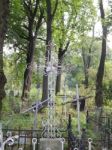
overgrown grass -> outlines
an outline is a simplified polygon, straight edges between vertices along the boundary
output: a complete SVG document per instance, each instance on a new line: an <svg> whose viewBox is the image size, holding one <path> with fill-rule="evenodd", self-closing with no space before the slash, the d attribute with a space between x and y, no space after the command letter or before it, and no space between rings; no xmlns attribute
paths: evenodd
<svg viewBox="0 0 112 150"><path fill-rule="evenodd" d="M33 128L34 118L34 114L35 113L31 112L24 114L18 113L13 110L17 109L21 107L21 101L20 97L9 97L7 96L3 102L3 108L2 115L3 113L2 121L4 129L6 127L16 129L20 128L20 127L24 129L29 129ZM71 103L65 104L67 105L63 104L63 102L62 97L58 97L58 95L55 100L56 104L56 116L55 118L59 128L62 129L66 130L67 129L68 119L68 115L71 114L72 118L72 130L75 136L76 135L77 137L78 133L77 114L77 110L75 110L74 106L73 108ZM91 122L87 127L86 120L86 111L82 111L84 112L80 112L80 116L81 130L84 128L85 128L87 132L87 138L97 139L100 138L99 131L98 133L94 132L94 122ZM38 125L37 128L39 129L43 129L42 122L46 122L46 121L48 118L48 108L43 109L39 114L38 112L37 121ZM91 117L93 118L95 114L94 97L92 97L92 98L86 101L86 110L89 110L90 114ZM33 105L31 104L33 103L41 97L39 94L37 97L37 91L32 89L32 91L30 96L31 102L30 100L29 106ZM110 114L112 109L112 103L110 102L104 106L104 113L106 114ZM67 97L67 101L71 101L73 100L72 96L68 98ZM64 111L66 107L66 117ZM63 136L67 136L67 132L63 134L65 135ZM74 95L72 92L71 95ZM82 91L81 93L83 93ZM83 89L82 90L83 92Z"/></svg>

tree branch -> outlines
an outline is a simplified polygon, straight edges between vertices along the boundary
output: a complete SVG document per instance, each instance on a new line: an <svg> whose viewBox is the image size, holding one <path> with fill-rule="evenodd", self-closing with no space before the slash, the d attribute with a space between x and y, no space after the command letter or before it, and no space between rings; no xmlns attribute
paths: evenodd
<svg viewBox="0 0 112 150"><path fill-rule="evenodd" d="M44 11L45 10L41 10L41 13L39 17L38 21L36 25L35 34L35 39L37 36L38 30L40 27L42 22Z"/></svg>
<svg viewBox="0 0 112 150"><path fill-rule="evenodd" d="M39 0L36 0L36 4L34 9L33 16L34 18L36 15L39 3Z"/></svg>
<svg viewBox="0 0 112 150"><path fill-rule="evenodd" d="M58 54L58 58L61 59L64 55L68 48L70 41L68 41L65 47L65 49L61 48L61 46L60 46Z"/></svg>
<svg viewBox="0 0 112 150"><path fill-rule="evenodd" d="M46 42L46 39L44 39L40 37L36 38L40 40L41 40L45 42Z"/></svg>
<svg viewBox="0 0 112 150"><path fill-rule="evenodd" d="M58 4L58 0L56 0L55 5L55 7L51 16L53 17L51 18L53 18L56 12Z"/></svg>
<svg viewBox="0 0 112 150"><path fill-rule="evenodd" d="M28 3L24 0L23 3L24 8L29 19L32 15L32 11L30 7L30 2Z"/></svg>

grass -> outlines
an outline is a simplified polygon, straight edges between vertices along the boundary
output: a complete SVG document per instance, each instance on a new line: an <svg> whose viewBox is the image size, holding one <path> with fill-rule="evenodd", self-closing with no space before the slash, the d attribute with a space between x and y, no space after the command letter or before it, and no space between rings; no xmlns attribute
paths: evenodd
<svg viewBox="0 0 112 150"><path fill-rule="evenodd" d="M14 112L14 108L20 108L21 104L20 98L14 97L6 97L6 98L3 102L3 115L2 120L3 126L4 128L8 126L8 128L18 129L20 127L23 129L29 129L33 128L34 119L34 115L32 112L22 115L24 114L16 113ZM74 135L78 135L77 124L77 112L72 106L71 108L71 103L70 103L66 105L62 105L63 99L57 96L55 101L56 103L56 116L55 118L59 128L63 130L65 130L67 129L68 119L68 115L71 114L72 118L72 130L74 134ZM81 129L84 128L86 129L87 137L87 138L98 139L100 138L100 132L95 132L94 123L95 122L91 122L87 128L86 121L86 112L82 111L84 112L80 112L80 117ZM38 115L38 119L37 117L38 125L38 129L43 129L42 122L45 122L48 118L48 109L46 108L39 112ZM87 101L86 105L86 109L87 109L91 112L90 115L92 119L95 115L95 112L94 101L92 97L91 99ZM104 105L104 114L110 114L112 109L112 103L110 102L107 103L109 104ZM30 97L31 100L29 106L31 106L31 104L35 102L36 98L36 91L33 91ZM65 117L64 109L66 108L67 112ZM68 98L67 101L71 101L72 99L73 98ZM63 136L67 136L67 132L63 134L65 135Z"/></svg>

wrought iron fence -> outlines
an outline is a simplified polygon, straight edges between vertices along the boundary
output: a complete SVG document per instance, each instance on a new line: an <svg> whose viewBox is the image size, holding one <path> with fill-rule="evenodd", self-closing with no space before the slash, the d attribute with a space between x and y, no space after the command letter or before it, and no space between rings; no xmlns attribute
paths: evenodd
<svg viewBox="0 0 112 150"><path fill-rule="evenodd" d="M31 130L33 129L29 130L24 130L19 128L18 130L12 129L10 129L6 128L8 129L3 129L3 139L5 140L9 137L15 135L15 134L18 135L18 139L16 140L15 141L13 145L9 143L11 142L9 141L10 142L6 144L4 150L29 150L33 149L34 143L36 148L34 149L38 150L39 137L40 137L41 130Z"/></svg>
<svg viewBox="0 0 112 150"><path fill-rule="evenodd" d="M2 129L3 133L3 141L4 141L9 137L16 135L18 135L18 139L15 140L13 144L12 141L7 142L7 144L5 144L4 149L5 150L38 150L39 148L40 139L42 134L42 131L44 130L32 130L34 129L26 130L20 128L18 129L12 129L4 128L6 129ZM66 140L68 138L64 135L66 131L64 130L59 131L62 133L62 137L63 135Z"/></svg>

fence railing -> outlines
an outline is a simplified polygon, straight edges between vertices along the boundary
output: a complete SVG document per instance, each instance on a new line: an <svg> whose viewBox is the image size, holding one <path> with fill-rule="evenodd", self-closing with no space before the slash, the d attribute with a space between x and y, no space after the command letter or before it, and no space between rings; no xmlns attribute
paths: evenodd
<svg viewBox="0 0 112 150"><path fill-rule="evenodd" d="M17 129L11 129L5 128L7 129L2 129L3 133L3 141L7 140L7 138L15 135L18 135L18 139L15 140L13 144L12 145L12 141L10 141L6 144L5 145L4 150L37 150L39 149L39 145L40 139L42 135L42 131L44 130L35 130L31 129L29 130L19 129L21 128ZM66 135L64 135L66 131L64 130L59 131L62 133L62 137L63 135L66 140L68 138L64 136Z"/></svg>
<svg viewBox="0 0 112 150"><path fill-rule="evenodd" d="M69 149L71 146L73 149L77 147L78 149L79 150L80 150L82 145L83 148L85 146L86 148L94 146L95 150L97 150L96 148L98 143L103 146L107 148L109 150L111 150L112 146L112 119L108 117L102 117L102 121L101 128L102 132L101 136L96 139L92 139L92 143L90 143L89 144L87 136L85 139L85 136L78 139L76 134L76 138L72 136L73 136L70 131L68 135L68 130L61 130L62 136L65 140L65 143ZM13 144L12 145L10 140L6 145L5 144L4 150L39 150L39 145L40 139L42 136L42 129L40 130L35 130L31 129L29 130L18 128L20 129L9 129L8 127L4 129L2 129L3 133L3 141L4 141L9 137L16 135L18 135L18 139L15 140ZM87 120L88 120L87 124L91 123L89 122L94 122L98 123L95 119L88 114L88 116ZM106 128L105 126L106 124ZM80 146L80 149L79 148Z"/></svg>
<svg viewBox="0 0 112 150"><path fill-rule="evenodd" d="M95 114L93 114L95 115L91 114L91 112L87 111L86 119L87 127L89 127L91 123L92 125L93 123L94 127L98 128L98 132L100 133L100 137L101 136L99 141L103 146L108 148L108 150L110 150L111 147L112 149L112 115L108 115L106 114L105 116L101 116L100 119L100 121L96 119Z"/></svg>

